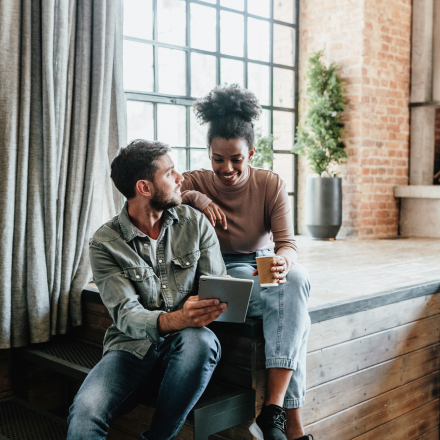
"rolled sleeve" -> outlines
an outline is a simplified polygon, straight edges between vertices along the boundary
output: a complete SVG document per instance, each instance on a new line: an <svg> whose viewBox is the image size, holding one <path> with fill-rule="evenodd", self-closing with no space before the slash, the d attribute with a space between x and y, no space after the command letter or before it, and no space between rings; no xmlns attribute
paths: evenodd
<svg viewBox="0 0 440 440"><path fill-rule="evenodd" d="M154 343L158 342L162 339L159 333L157 320L160 314L164 313L164 311L152 311L144 308L137 298L139 298L134 287L129 279L125 278L124 272L112 256L98 245L90 245L89 251L91 264L94 276L94 280L97 286L104 304L107 308L114 322L114 324L119 330L132 339L146 339Z"/></svg>

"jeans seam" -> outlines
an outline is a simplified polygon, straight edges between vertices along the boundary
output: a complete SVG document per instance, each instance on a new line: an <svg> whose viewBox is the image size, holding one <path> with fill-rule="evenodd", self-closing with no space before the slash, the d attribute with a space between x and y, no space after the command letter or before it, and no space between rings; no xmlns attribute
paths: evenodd
<svg viewBox="0 0 440 440"><path fill-rule="evenodd" d="M279 297L280 307L279 305L280 314L278 326L277 338L276 355L279 356L281 349L281 341L283 328L282 323L284 314L283 305L284 289L282 285L279 286L280 291L279 293Z"/></svg>

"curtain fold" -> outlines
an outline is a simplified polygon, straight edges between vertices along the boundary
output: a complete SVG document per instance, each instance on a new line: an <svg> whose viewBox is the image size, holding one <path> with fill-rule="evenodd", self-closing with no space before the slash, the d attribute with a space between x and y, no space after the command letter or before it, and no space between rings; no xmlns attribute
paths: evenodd
<svg viewBox="0 0 440 440"><path fill-rule="evenodd" d="M126 140L125 101L122 80L122 29L123 9L122 0L43 0L1 0L0 6L0 142L2 157L0 164L0 225L1 229L0 274L0 348L18 347L31 343L46 342L52 335L66 333L70 325L81 325L81 292L91 275L88 259L88 239L104 220L116 214L122 202L114 193L109 179L109 163Z"/></svg>

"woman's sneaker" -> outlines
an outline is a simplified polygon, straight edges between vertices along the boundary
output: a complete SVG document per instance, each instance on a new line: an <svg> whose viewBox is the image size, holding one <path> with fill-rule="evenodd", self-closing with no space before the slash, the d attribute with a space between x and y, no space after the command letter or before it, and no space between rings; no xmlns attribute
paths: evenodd
<svg viewBox="0 0 440 440"><path fill-rule="evenodd" d="M285 434L285 430L286 414L283 408L277 405L271 404L262 408L261 412L249 429L253 436L260 440L287 440Z"/></svg>

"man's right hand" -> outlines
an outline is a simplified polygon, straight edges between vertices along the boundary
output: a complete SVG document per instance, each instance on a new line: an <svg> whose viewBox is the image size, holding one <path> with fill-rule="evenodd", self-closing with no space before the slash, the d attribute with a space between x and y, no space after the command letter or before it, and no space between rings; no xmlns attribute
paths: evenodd
<svg viewBox="0 0 440 440"><path fill-rule="evenodd" d="M159 333L162 335L192 327L202 327L207 325L216 319L224 312L228 309L226 303L220 303L218 299L203 300L199 300L197 296L190 296L181 310L174 312L161 314L158 319Z"/></svg>

